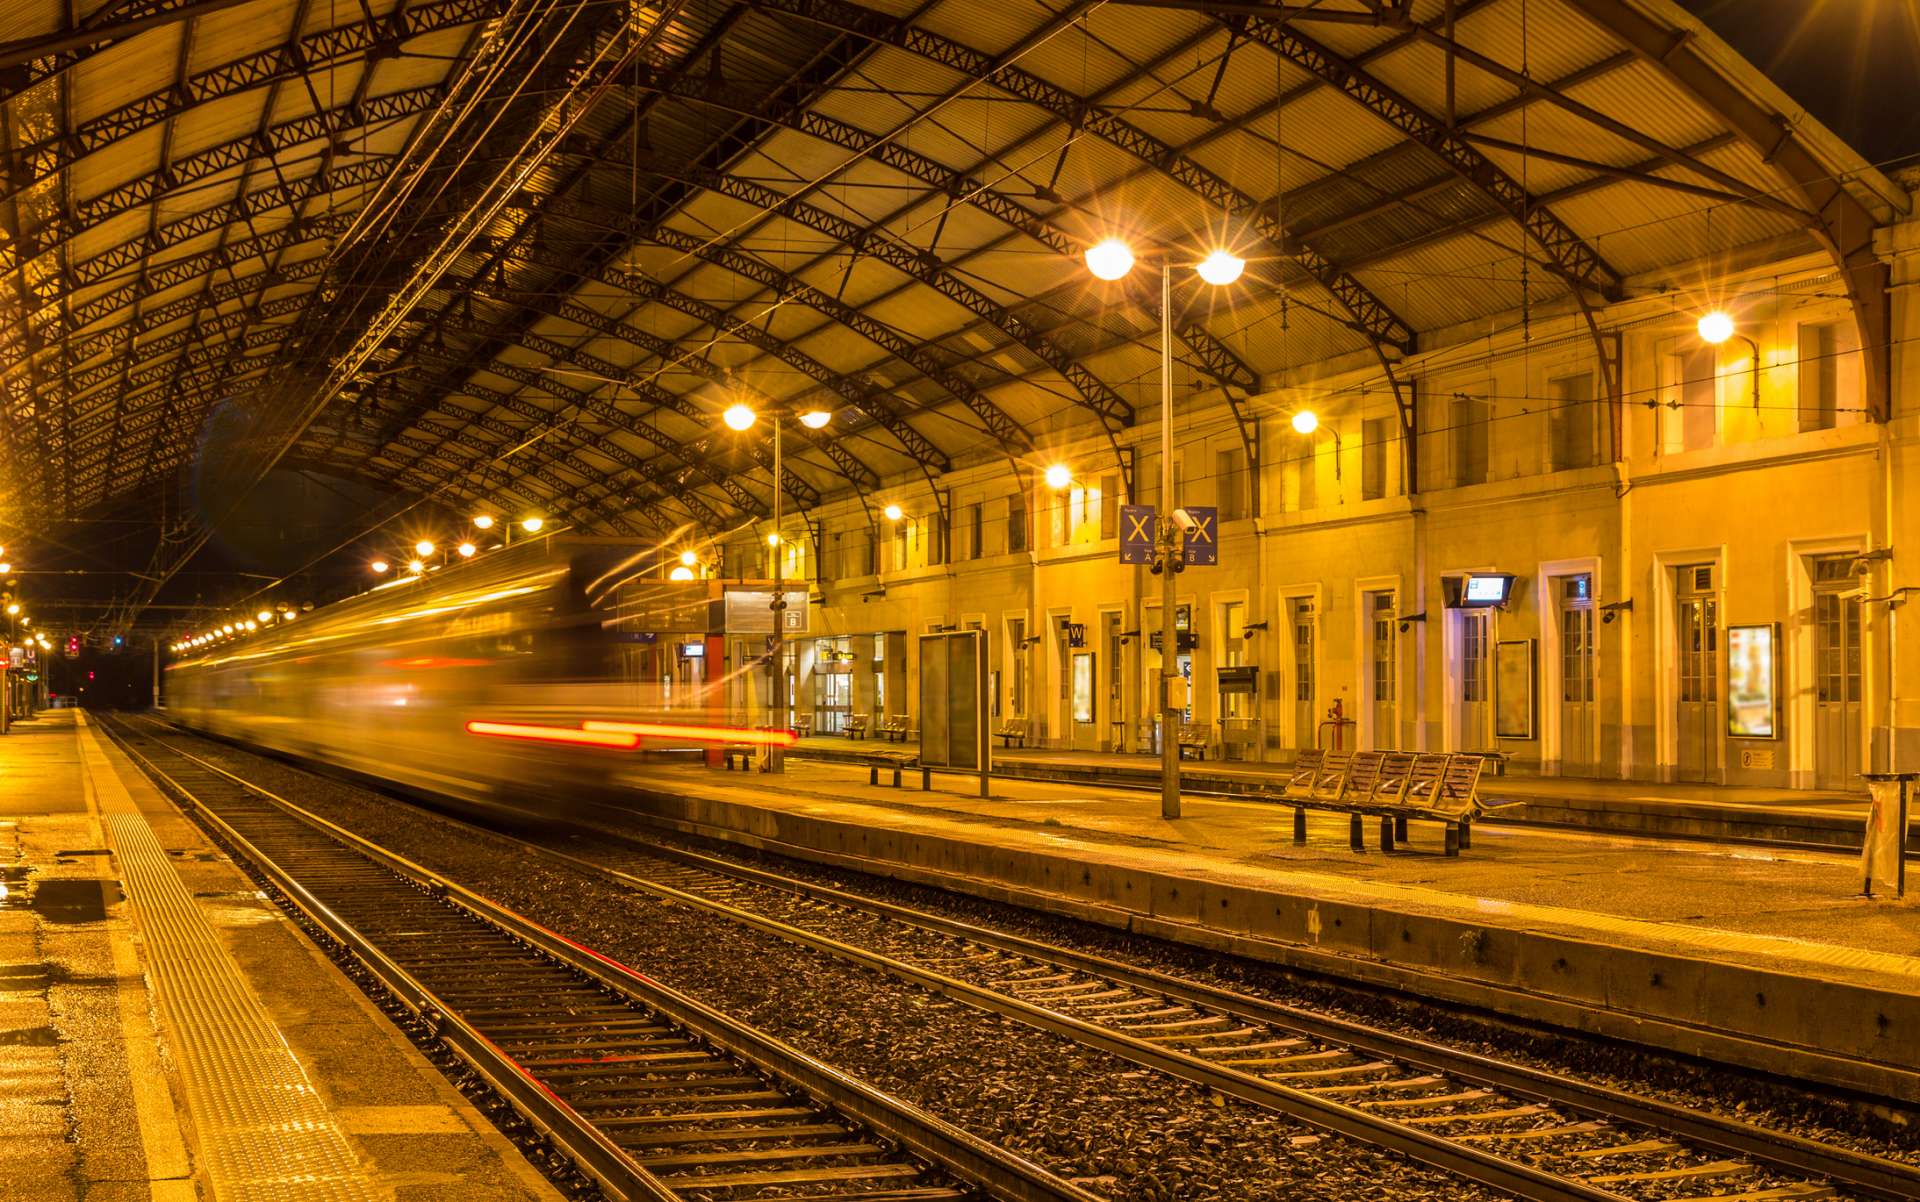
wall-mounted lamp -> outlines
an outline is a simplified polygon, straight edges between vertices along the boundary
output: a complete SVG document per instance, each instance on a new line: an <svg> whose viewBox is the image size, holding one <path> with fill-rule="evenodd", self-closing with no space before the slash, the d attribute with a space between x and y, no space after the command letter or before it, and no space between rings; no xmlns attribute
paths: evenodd
<svg viewBox="0 0 1920 1202"><path fill-rule="evenodd" d="M1247 623L1242 626L1242 632L1266 631L1270 628L1268 620L1262 620L1257 622Z"/></svg>
<svg viewBox="0 0 1920 1202"><path fill-rule="evenodd" d="M1412 623L1416 622L1425 623L1427 619L1427 613L1423 612L1401 616L1398 623L1398 632L1403 633L1408 632Z"/></svg>
<svg viewBox="0 0 1920 1202"><path fill-rule="evenodd" d="M1036 634L1025 637L1019 641L1018 646L1025 648L1037 644L1042 641L1041 636Z"/></svg>
<svg viewBox="0 0 1920 1202"><path fill-rule="evenodd" d="M1119 632L1118 639L1123 643L1139 638L1142 633L1140 629L1134 629L1132 630Z"/></svg>
<svg viewBox="0 0 1920 1202"><path fill-rule="evenodd" d="M1852 574L1863 576L1869 572L1869 565L1878 562L1891 561L1893 555L1892 548L1886 547L1859 553L1851 557L1850 570Z"/></svg>
<svg viewBox="0 0 1920 1202"><path fill-rule="evenodd" d="M1605 604L1600 607L1603 616L1602 620L1603 624L1612 624L1620 612L1631 612L1634 602L1630 599Z"/></svg>

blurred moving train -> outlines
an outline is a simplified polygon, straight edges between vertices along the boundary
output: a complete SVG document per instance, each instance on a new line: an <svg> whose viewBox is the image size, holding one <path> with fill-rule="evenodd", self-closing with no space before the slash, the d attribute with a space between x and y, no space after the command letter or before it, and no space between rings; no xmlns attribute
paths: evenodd
<svg viewBox="0 0 1920 1202"><path fill-rule="evenodd" d="M695 752L724 743L787 743L790 732L747 729L728 719L723 683L687 682L669 671L675 637L699 639L707 626L707 586L663 586L652 576L653 553L626 543L561 536L523 542L441 570L400 576L367 593L213 646L168 666L163 694L169 716L184 725L247 744L325 763L407 788L479 801L604 789L645 750ZM677 618L662 623L661 593L669 591ZM642 621L674 630L631 630Z"/></svg>

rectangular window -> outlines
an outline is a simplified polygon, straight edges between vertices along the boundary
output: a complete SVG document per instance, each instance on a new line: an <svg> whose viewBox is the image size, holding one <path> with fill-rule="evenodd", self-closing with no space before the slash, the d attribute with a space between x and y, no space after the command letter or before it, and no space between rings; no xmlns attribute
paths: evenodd
<svg viewBox="0 0 1920 1202"><path fill-rule="evenodd" d="M1549 470L1559 471L1594 466L1598 461L1598 406L1594 402L1593 376L1590 372L1553 379L1550 383L1550 427L1552 459Z"/></svg>
<svg viewBox="0 0 1920 1202"><path fill-rule="evenodd" d="M913 523L909 521L895 523L893 570L897 572L907 568L909 531Z"/></svg>
<svg viewBox="0 0 1920 1202"><path fill-rule="evenodd" d="M982 558L984 551L983 543L982 506L977 503L968 507L965 520L968 531L968 544L970 557L974 559Z"/></svg>
<svg viewBox="0 0 1920 1202"><path fill-rule="evenodd" d="M1834 323L1822 324L1802 324L1799 329L1799 360L1798 393L1799 427L1802 431L1833 428L1837 423L1839 386L1838 379L1837 328Z"/></svg>
<svg viewBox="0 0 1920 1202"><path fill-rule="evenodd" d="M1120 476L1116 473L1110 473L1102 476L1100 484L1100 538L1118 538L1118 508L1120 500Z"/></svg>
<svg viewBox="0 0 1920 1202"><path fill-rule="evenodd" d="M1677 425L1680 436L1678 449L1689 451L1712 447L1717 430L1718 390L1718 358L1716 348L1709 346L1674 355L1677 379L1670 391L1670 400L1677 402L1680 408Z"/></svg>
<svg viewBox="0 0 1920 1202"><path fill-rule="evenodd" d="M1318 469L1316 444L1307 438L1294 463L1295 493L1295 508L1303 512L1317 507L1317 479Z"/></svg>
<svg viewBox="0 0 1920 1202"><path fill-rule="evenodd" d="M1387 482L1389 457L1389 445L1393 432L1392 418L1373 418L1363 421L1362 472L1362 496L1364 500L1378 499L1387 495Z"/></svg>
<svg viewBox="0 0 1920 1202"><path fill-rule="evenodd" d="M1218 520L1222 522L1239 519L1245 516L1246 472L1246 457L1243 449L1232 449L1218 452L1216 458L1216 503L1218 511Z"/></svg>
<svg viewBox="0 0 1920 1202"><path fill-rule="evenodd" d="M1486 483L1488 473L1489 403L1484 399L1455 393L1450 409L1453 485L1457 487Z"/></svg>
<svg viewBox="0 0 1920 1202"><path fill-rule="evenodd" d="M1025 498L1021 496L1010 498L1007 522L1007 545L1009 552L1021 552L1027 550L1027 512Z"/></svg>

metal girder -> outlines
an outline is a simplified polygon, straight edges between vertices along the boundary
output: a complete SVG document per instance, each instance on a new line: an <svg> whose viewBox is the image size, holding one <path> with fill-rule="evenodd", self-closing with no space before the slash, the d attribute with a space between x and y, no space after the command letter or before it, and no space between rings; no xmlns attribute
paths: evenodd
<svg viewBox="0 0 1920 1202"><path fill-rule="evenodd" d="M408 433L397 438L370 462L386 461L400 471L399 479L418 481L417 490L429 496L439 489L457 487L460 481L475 474L497 479L514 476L494 462L501 448L481 441L462 428L427 421L421 428L435 437L431 439ZM583 484L560 477L542 462L519 467L519 474L542 482L553 491L541 499L522 486L516 490L544 505L567 514L577 526L598 522L632 535L638 532L623 511L612 506L605 491L589 499L583 498ZM527 433L491 419L480 426L509 440L507 446L524 438ZM449 454L455 448L471 452L476 458L464 461ZM412 452L415 458L402 460L391 453L395 446ZM585 477L588 490L597 485L591 477ZM660 515L649 512L657 523Z"/></svg>
<svg viewBox="0 0 1920 1202"><path fill-rule="evenodd" d="M581 449L600 455L656 487L660 496L679 502L695 513L696 517L715 532L726 524L716 512L681 480L676 480L664 474L652 463L609 440L581 444ZM462 386L461 393L496 408L516 414L538 425L549 424L561 415L515 395L498 391L470 382ZM478 414L459 414L461 419L470 420L497 433L509 432L523 438L533 431L513 429L483 411ZM424 415L413 424L424 424ZM451 418L453 414L441 413L441 417ZM599 483L607 483L603 472Z"/></svg>
<svg viewBox="0 0 1920 1202"><path fill-rule="evenodd" d="M71 28L39 36L0 43L0 88L11 92L31 87L52 77L85 58L86 54L158 26L185 21L243 3L249 0L140 0L134 3L115 3L104 6Z"/></svg>
<svg viewBox="0 0 1920 1202"><path fill-rule="evenodd" d="M1425 148L1510 216L1542 251L1545 264L1573 288L1587 290L1613 301L1621 298L1623 278L1576 233L1454 129L1429 114L1352 61L1286 24L1261 18L1224 18L1226 26L1335 88L1413 142Z"/></svg>
<svg viewBox="0 0 1920 1202"><path fill-rule="evenodd" d="M1329 8L1319 4L1256 3L1251 0L1112 0L1123 6L1195 11L1216 16L1256 16L1274 20L1388 27L1403 27L1410 18L1411 0L1363 0L1365 11Z"/></svg>
<svg viewBox="0 0 1920 1202"><path fill-rule="evenodd" d="M1781 177L1804 208L1807 226L1833 259L1846 282L1864 364L1867 407L1882 422L1892 417L1892 310L1889 268L1873 250L1876 216L1848 188L1846 179L1828 168L1782 115L1769 111L1752 98L1754 92L1729 79L1691 45L1688 32L1665 27L1622 0L1570 0L1573 6L1722 118Z"/></svg>
<svg viewBox="0 0 1920 1202"><path fill-rule="evenodd" d="M727 387L749 399L759 411L772 411L779 403L735 376L731 371L702 354L688 352L673 343L577 302L565 299L549 306L543 298L514 296L513 303L539 309L544 315L564 320L596 334L618 340L651 355L688 368L712 382ZM878 487L880 479L872 469L846 451L837 439L815 436L801 428L809 445L825 454L858 491ZM659 388L659 403L688 418L705 423L711 416L690 398ZM596 359L579 350L569 348L567 359L597 372ZM622 368L610 373L621 379L638 380L638 369ZM770 467L770 453L756 446L756 459Z"/></svg>
<svg viewBox="0 0 1920 1202"><path fill-rule="evenodd" d="M252 134L164 163L80 204L72 213L59 214L24 233L20 244L0 247L0 266L6 266L14 256L30 261L130 210L151 205L169 193L257 161L271 161L277 154L316 140L334 140L353 131L402 120L428 111L442 97L443 90L437 86L397 92L283 122L262 133ZM236 213L236 220L249 212L243 201L215 205L208 211ZM52 173L20 181L10 191L15 195L49 177Z"/></svg>
<svg viewBox="0 0 1920 1202"><path fill-rule="evenodd" d="M358 18L346 25L303 33L284 44L215 65L192 75L180 85L154 92L93 118L54 137L21 146L14 156L14 167L52 161L54 169L107 146L179 111L213 100L324 70L346 60L395 56L407 39L491 20L509 9L508 0L424 0L397 6L388 19L374 24ZM0 106L45 78L0 80ZM60 70L86 59L93 51L60 63Z"/></svg>
<svg viewBox="0 0 1920 1202"><path fill-rule="evenodd" d="M688 181L698 186L760 207L765 214L784 217L825 233L855 253L882 262L944 296L1003 332L1010 340L1067 380L1081 398L1081 402L1113 430L1130 426L1134 418L1133 407L1112 388L1079 364L1071 353L1054 344L1043 332L950 272L934 253L912 247L803 201L792 199L776 188L717 172L692 172ZM1031 441L994 405L990 410L1022 437L1013 440L995 430L996 436L1013 446Z"/></svg>
<svg viewBox="0 0 1920 1202"><path fill-rule="evenodd" d="M1283 237L1271 210L1166 142L1127 121L1121 111L1094 102L964 44L892 16L842 0L754 0L759 6L892 46L984 82L1047 111L1074 128L1098 136L1152 166L1199 197L1230 214L1246 218L1255 230L1308 272L1348 312L1351 326L1376 345L1411 352L1416 333L1370 290L1316 250L1297 239Z"/></svg>

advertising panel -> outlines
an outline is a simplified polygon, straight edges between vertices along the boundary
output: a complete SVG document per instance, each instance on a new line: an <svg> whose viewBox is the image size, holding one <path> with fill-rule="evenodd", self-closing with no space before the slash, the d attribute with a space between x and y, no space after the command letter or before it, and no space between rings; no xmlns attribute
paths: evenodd
<svg viewBox="0 0 1920 1202"><path fill-rule="evenodd" d="M1778 626L1772 624L1729 626L1727 631L1728 735L1735 738L1771 739L1778 737L1777 674Z"/></svg>

